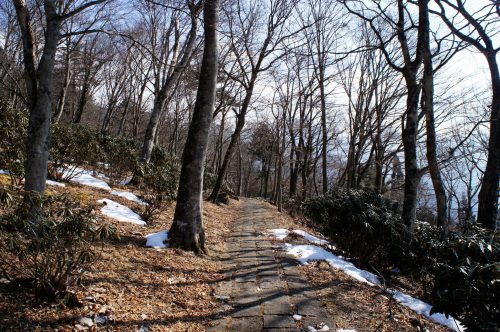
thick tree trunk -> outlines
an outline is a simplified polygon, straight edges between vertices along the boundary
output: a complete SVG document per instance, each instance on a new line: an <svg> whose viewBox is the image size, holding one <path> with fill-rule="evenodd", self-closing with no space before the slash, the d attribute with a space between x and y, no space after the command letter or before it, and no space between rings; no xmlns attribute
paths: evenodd
<svg viewBox="0 0 500 332"><path fill-rule="evenodd" d="M406 122L403 131L404 160L405 166L404 195L402 218L404 223L412 233L416 217L416 212L418 193L418 188L420 180L417 162L417 150L418 112L418 105L420 90L416 80L416 72L406 72L405 77L408 93L406 109Z"/></svg>
<svg viewBox="0 0 500 332"><path fill-rule="evenodd" d="M45 189L49 148L49 138L51 118L51 101L53 86L53 73L55 58L59 37L60 22L56 15L55 8L52 3L45 3L46 17L45 41L42 55L38 64L38 68L35 67L34 37L28 10L25 1L17 0L14 3L23 40L23 52L25 68L25 77L28 90L28 104L30 112L26 145L25 184L24 188L28 192L43 193Z"/></svg>
<svg viewBox="0 0 500 332"><path fill-rule="evenodd" d="M447 205L446 192L441 175L436 152L436 138L434 114L434 91L433 87L434 81L432 58L430 47L428 0L423 0L420 4L420 10L424 12L419 24L423 25L422 32L423 44L422 53L424 69L422 84L422 109L425 114L426 124L426 154L431 178L436 198L437 208L437 225L442 228L444 234L446 234L448 229L447 220Z"/></svg>
<svg viewBox="0 0 500 332"><path fill-rule="evenodd" d="M492 100L490 122L490 134L488 146L488 158L479 195L478 216L477 221L484 227L490 229L495 229L497 217L498 209L499 180L500 148L500 78L496 56L496 51L492 54L488 54L487 58L491 76L493 96Z"/></svg>
<svg viewBox="0 0 500 332"><path fill-rule="evenodd" d="M204 51L199 79L198 92L186 143L183 154L177 201L174 217L174 221L169 233L171 247L177 247L197 253L206 252L205 245L205 236L202 215L203 176L210 126L214 109L217 78L218 54L218 41L217 32L219 16L219 0L205 0L204 7L204 26L205 32Z"/></svg>

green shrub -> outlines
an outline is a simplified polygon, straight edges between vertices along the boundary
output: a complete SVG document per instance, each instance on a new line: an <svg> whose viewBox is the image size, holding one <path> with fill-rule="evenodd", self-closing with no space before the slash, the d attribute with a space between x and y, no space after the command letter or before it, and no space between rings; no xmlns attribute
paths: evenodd
<svg viewBox="0 0 500 332"><path fill-rule="evenodd" d="M15 284L26 286L39 297L50 298L60 297L66 293L68 287L74 284L81 278L82 274L96 257L95 246L104 237L115 233L109 227L105 226L98 227L95 222L95 215L92 207L82 207L67 195L45 196L41 197L36 194L31 194L29 203L25 197L17 207L9 210L0 219L0 270L5 277Z"/></svg>
<svg viewBox="0 0 500 332"><path fill-rule="evenodd" d="M464 235L452 234L442 247L440 251L436 253L438 262L435 269L435 281L433 293L433 312L440 312L461 318L465 326L472 331L498 331L500 327L500 234L476 228Z"/></svg>
<svg viewBox="0 0 500 332"><path fill-rule="evenodd" d="M52 128L50 155L49 176L57 180L69 180L79 174L79 170L83 165L94 166L104 157L96 132L84 126L75 124L69 125L55 124Z"/></svg>
<svg viewBox="0 0 500 332"><path fill-rule="evenodd" d="M400 224L400 219L396 212L396 207L389 201L381 196L374 193L360 190L350 190L338 188L324 196L314 198L305 202L303 206L306 216L321 226L325 234L332 238L339 247L353 257L358 259L361 267L369 265L378 266L387 265L394 242L402 242L402 234L404 227Z"/></svg>
<svg viewBox="0 0 500 332"><path fill-rule="evenodd" d="M123 137L112 137L101 134L100 139L100 144L106 157L102 159L104 163L100 170L118 183L126 179L135 169L137 165L139 152L138 147L134 141Z"/></svg>
<svg viewBox="0 0 500 332"><path fill-rule="evenodd" d="M25 110L20 110L12 108L8 104L1 100L0 101L0 169L8 170L12 184L19 185L24 177L25 149L25 144L29 119L29 113Z"/></svg>

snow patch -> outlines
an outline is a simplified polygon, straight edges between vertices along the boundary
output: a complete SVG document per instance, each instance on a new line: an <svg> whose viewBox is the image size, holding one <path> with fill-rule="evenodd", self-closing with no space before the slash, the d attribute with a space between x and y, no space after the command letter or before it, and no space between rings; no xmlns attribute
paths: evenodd
<svg viewBox="0 0 500 332"><path fill-rule="evenodd" d="M302 318L302 316L297 314L295 314L294 313L293 318L295 321L300 321Z"/></svg>
<svg viewBox="0 0 500 332"><path fill-rule="evenodd" d="M289 230L285 229L272 229L268 231L269 234L275 237L279 240L282 240L288 236L289 232Z"/></svg>
<svg viewBox="0 0 500 332"><path fill-rule="evenodd" d="M445 326L455 331L465 331L465 327L461 325L461 323L450 316L447 319L446 316L440 313L435 313L431 315L430 313L432 306L418 299L412 297L406 294L393 290L389 290L394 299L401 304L409 308L419 314L424 316L429 319L435 322Z"/></svg>
<svg viewBox="0 0 500 332"><path fill-rule="evenodd" d="M307 326L307 330L310 332L330 331L330 328L326 325L325 324L322 328L318 329L314 328L316 327L311 326Z"/></svg>
<svg viewBox="0 0 500 332"><path fill-rule="evenodd" d="M352 329L339 329L335 332L356 332L356 330Z"/></svg>
<svg viewBox="0 0 500 332"><path fill-rule="evenodd" d="M48 180L47 178L46 183L48 185L63 187L65 187L67 186L63 183L51 180Z"/></svg>
<svg viewBox="0 0 500 332"><path fill-rule="evenodd" d="M312 243L319 245L327 245L328 243L328 241L323 239L320 239L302 230L293 230L292 232L298 235L303 237L306 240Z"/></svg>
<svg viewBox="0 0 500 332"><path fill-rule="evenodd" d="M125 186L128 184L129 184L133 177L131 176L119 182L118 185Z"/></svg>
<svg viewBox="0 0 500 332"><path fill-rule="evenodd" d="M97 188L107 190L111 190L111 187L104 181L100 180L93 176L94 172L79 168L77 168L73 171L67 171L62 173L63 179L67 176L71 176L73 177L69 180L80 184ZM104 178L109 179L104 175L96 172L96 176L100 176Z"/></svg>
<svg viewBox="0 0 500 332"><path fill-rule="evenodd" d="M166 230L150 234L146 236L146 247L150 247L154 248L159 249L167 248L168 247L166 243L164 242L168 240L168 232L169 231Z"/></svg>
<svg viewBox="0 0 500 332"><path fill-rule="evenodd" d="M106 205L100 210L103 214L109 217L122 222L127 222L143 226L147 224L141 218L141 217L129 208L114 201L105 198L105 199L98 200L98 203L103 203Z"/></svg>
<svg viewBox="0 0 500 332"><path fill-rule="evenodd" d="M6 175L10 175L10 171L6 170L0 170L0 174Z"/></svg>
<svg viewBox="0 0 500 332"><path fill-rule="evenodd" d="M130 192L124 191L112 190L110 194L122 197L123 197L129 200L137 203L141 205L147 205L147 203L143 201L138 197L134 194Z"/></svg>
<svg viewBox="0 0 500 332"><path fill-rule="evenodd" d="M359 269L349 262L320 247L312 245L292 245L287 243L283 245L284 250L289 254L296 257L301 264L306 264L310 261L316 261L323 260L329 263L330 265L343 271L350 276L359 281L372 285L380 285L380 282L377 276L370 272Z"/></svg>
<svg viewBox="0 0 500 332"><path fill-rule="evenodd" d="M362 270L356 267L350 262L322 248L315 245L294 245L286 243L283 246L284 251L290 255L295 257L301 264L306 264L311 261L317 261L322 260L327 262L332 266L341 270L348 275L361 282L374 286L381 285L380 281L376 275L368 271ZM389 289L389 292L396 301L417 313L435 322L458 332L465 332L465 327L457 320L450 316L447 319L445 315L438 313L430 314L432 306L420 300L395 290ZM301 236L308 241L320 245L325 245L329 248L334 248L325 240L320 239L300 230L291 231ZM281 241L291 232L285 229L273 229L268 232ZM312 327L308 327L308 331L324 331L318 330ZM337 330L340 332L351 332L356 330Z"/></svg>

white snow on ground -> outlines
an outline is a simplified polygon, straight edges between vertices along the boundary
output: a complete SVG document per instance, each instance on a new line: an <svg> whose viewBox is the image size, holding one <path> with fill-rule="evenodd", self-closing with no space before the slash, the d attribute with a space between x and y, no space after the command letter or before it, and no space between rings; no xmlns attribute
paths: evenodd
<svg viewBox="0 0 500 332"><path fill-rule="evenodd" d="M294 245L285 243L282 248L289 254L295 257L302 264L306 264L310 261L324 260L332 266L341 270L345 273L357 280L368 284L372 286L381 285L377 276L370 272L359 269L349 262L320 247L313 245ZM431 305L395 290L389 290L394 299L403 305L416 312L437 323L445 326L455 331L462 332L466 329L459 321L450 316L447 319L445 315L438 313L430 315ZM293 232L303 237L310 242L323 245L329 243L324 240L319 239L301 230L294 230ZM278 239L282 240L288 235L289 231L285 229L273 229L268 231ZM348 332L352 330L337 330L340 331Z"/></svg>
<svg viewBox="0 0 500 332"><path fill-rule="evenodd" d="M101 208L101 211L104 215L122 222L126 222L133 223L139 225L146 225L145 221L142 220L141 217L129 208L114 201L105 198L105 199L98 200L98 203L105 203L105 206Z"/></svg>
<svg viewBox="0 0 500 332"><path fill-rule="evenodd" d="M327 245L328 243L328 241L326 240L320 239L302 230L293 230L292 232L303 237L306 240L312 243L319 245Z"/></svg>
<svg viewBox="0 0 500 332"><path fill-rule="evenodd" d="M119 185L124 186L128 184L129 184L133 177L131 176L123 180L118 183Z"/></svg>
<svg viewBox="0 0 500 332"><path fill-rule="evenodd" d="M146 247L150 247L154 248L159 249L167 248L167 244L165 242L168 238L168 232L169 231L166 230L150 234L146 236Z"/></svg>
<svg viewBox="0 0 500 332"><path fill-rule="evenodd" d="M66 187L67 186L63 183L51 180L46 180L46 184L49 185L62 187Z"/></svg>
<svg viewBox="0 0 500 332"><path fill-rule="evenodd" d="M302 230L294 230L290 231L298 235L303 237L306 240L312 243L319 245L328 245L328 241L326 240L320 239ZM275 237L279 240L282 240L286 238L290 233L289 229L270 229L272 230L268 230L268 234L270 234Z"/></svg>
<svg viewBox="0 0 500 332"><path fill-rule="evenodd" d="M275 237L279 240L283 240L287 235L288 237L289 231L288 229L270 229L272 230L268 230L268 233Z"/></svg>
<svg viewBox="0 0 500 332"><path fill-rule="evenodd" d="M321 328L319 329L315 329L317 328L311 326L307 326L307 330L310 332L317 332L330 331L330 328L326 325L325 325Z"/></svg>
<svg viewBox="0 0 500 332"><path fill-rule="evenodd" d="M339 329L335 332L356 332L356 330L352 329Z"/></svg>
<svg viewBox="0 0 500 332"><path fill-rule="evenodd" d="M76 169L75 173L76 175L71 178L70 181L75 182L80 184L97 188L107 190L111 190L111 188L107 183L92 176L92 171L88 171L83 169ZM63 173L63 177L64 177L68 174Z"/></svg>
<svg viewBox="0 0 500 332"><path fill-rule="evenodd" d="M395 300L419 314L423 315L423 316L449 328L455 331L463 331L466 329L461 324L461 323L450 316L447 319L445 315L439 313L435 313L431 315L430 313L432 306L418 299L412 297L406 294L393 290L389 290Z"/></svg>
<svg viewBox="0 0 500 332"><path fill-rule="evenodd" d="M334 267L340 269L350 276L359 281L372 285L379 285L380 282L375 274L359 269L349 262L320 247L313 245L293 245L286 243L283 247L287 253L297 258L301 264L306 264L310 261L324 260Z"/></svg>
<svg viewBox="0 0 500 332"><path fill-rule="evenodd" d="M129 200L137 203L141 205L147 205L147 203L143 201L138 197L134 194L130 192L124 191L112 190L110 194L122 197L123 197Z"/></svg>
<svg viewBox="0 0 500 332"><path fill-rule="evenodd" d="M0 170L0 174L9 175L10 173L10 171L6 170Z"/></svg>

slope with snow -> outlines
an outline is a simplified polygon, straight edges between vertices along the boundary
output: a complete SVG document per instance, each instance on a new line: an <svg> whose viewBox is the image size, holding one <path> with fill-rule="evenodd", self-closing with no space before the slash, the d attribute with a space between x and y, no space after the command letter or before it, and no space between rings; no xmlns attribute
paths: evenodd
<svg viewBox="0 0 500 332"><path fill-rule="evenodd" d="M348 275L361 282L367 283L372 286L378 286L381 284L377 276L368 271L362 270L356 267L350 262L322 248L315 245L293 245L286 242L283 246L284 251L295 258L302 264L306 264L311 261L315 261L322 260L327 262L332 266L341 270ZM394 289L389 289L388 291L396 301L414 311L437 323L447 327L455 331L461 332L465 330L462 324L457 320L450 316L448 318L444 315L440 313L429 314L433 306ZM284 229L275 229L267 231L278 239L282 240L288 235L289 231ZM323 241L301 230L292 231L310 242L318 244L318 240Z"/></svg>
<svg viewBox="0 0 500 332"><path fill-rule="evenodd" d="M114 195L119 196L129 200L137 203L141 205L147 205L147 203L142 200L134 194L130 192L125 191L113 190L112 189L111 194Z"/></svg>
<svg viewBox="0 0 500 332"><path fill-rule="evenodd" d="M101 212L105 215L113 219L123 222L127 222L139 225L145 226L146 222L141 219L142 218L128 207L106 198L104 199L98 200L98 203L104 203L105 206L101 208Z"/></svg>

